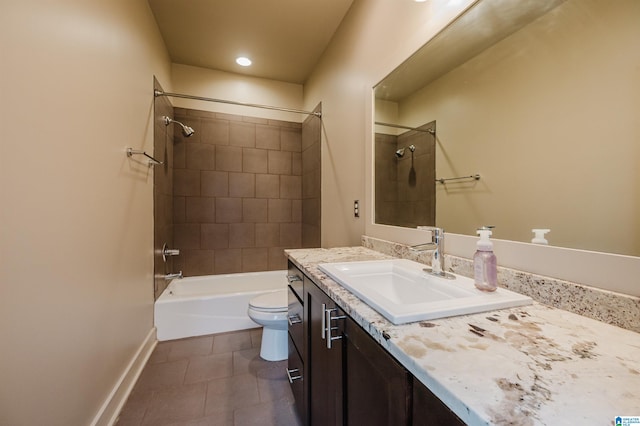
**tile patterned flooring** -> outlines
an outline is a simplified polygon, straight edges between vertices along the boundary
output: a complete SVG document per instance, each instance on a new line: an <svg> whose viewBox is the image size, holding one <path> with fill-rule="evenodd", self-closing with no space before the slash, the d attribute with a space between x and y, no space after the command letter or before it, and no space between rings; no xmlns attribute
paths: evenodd
<svg viewBox="0 0 640 426"><path fill-rule="evenodd" d="M163 342L159 342L151 356L122 411L115 426L159 426L164 425L179 426L242 426L259 425L297 426L301 425L296 415L294 401L285 370L288 361L268 362L261 359L259 353L262 329L253 329Z"/></svg>

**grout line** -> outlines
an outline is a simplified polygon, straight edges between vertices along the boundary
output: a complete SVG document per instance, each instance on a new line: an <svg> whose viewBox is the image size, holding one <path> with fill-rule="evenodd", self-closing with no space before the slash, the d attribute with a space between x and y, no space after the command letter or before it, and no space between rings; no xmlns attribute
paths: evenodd
<svg viewBox="0 0 640 426"><path fill-rule="evenodd" d="M230 375L229 377L232 381L236 376L235 372L236 360L234 355L238 352L249 350L259 350L259 346L254 348L254 340L251 335L259 336L260 327L257 328L217 334L226 334L239 336L248 335L251 344L249 348L230 349L218 354L213 353L215 335L212 335L210 352L206 355L215 355L230 354L232 358ZM264 393L260 391L258 371L253 372L250 370L241 374L248 374L252 376L258 397L258 403L245 407L237 407L226 413L231 415L231 421L235 424L237 410L258 405L270 404L274 404L279 400L273 400L263 401ZM179 361L186 358L186 367L181 382L178 386L185 386L186 377L193 358L203 356L196 354L191 354L183 358L170 361L171 354L176 352L176 346L180 346L180 342L174 342L167 353L167 358L163 363ZM153 401L161 389L147 391L150 393L148 401L144 408L144 411L137 425L140 426L154 413L151 409ZM204 404L200 417L191 420L197 420L207 416L207 404L209 400L209 387L214 380L206 380ZM270 366L267 364L264 368L273 368L276 366ZM266 378L262 380L270 381L272 379ZM269 396L269 388L267 388L267 396Z"/></svg>
<svg viewBox="0 0 640 426"><path fill-rule="evenodd" d="M232 353L231 357L232 357L231 369L231 373L230 377L234 377L235 375L235 367L236 361L235 352L237 351L233 351L230 353Z"/></svg>

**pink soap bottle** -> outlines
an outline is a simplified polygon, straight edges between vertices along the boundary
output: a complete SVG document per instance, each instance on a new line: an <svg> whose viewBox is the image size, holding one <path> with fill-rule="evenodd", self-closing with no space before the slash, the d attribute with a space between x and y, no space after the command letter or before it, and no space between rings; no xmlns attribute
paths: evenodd
<svg viewBox="0 0 640 426"><path fill-rule="evenodd" d="M474 281L477 288L483 291L495 291L497 287L497 260L493 250L493 245L489 238L493 231L488 227L482 227L476 231L480 235L480 239L477 243L477 250L474 255Z"/></svg>

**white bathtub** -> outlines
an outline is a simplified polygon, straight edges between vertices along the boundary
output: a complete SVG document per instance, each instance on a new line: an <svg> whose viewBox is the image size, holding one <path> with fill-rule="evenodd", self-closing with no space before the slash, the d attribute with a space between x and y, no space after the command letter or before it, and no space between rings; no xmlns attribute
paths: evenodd
<svg viewBox="0 0 640 426"><path fill-rule="evenodd" d="M286 270L274 271L191 277L180 279L174 279L156 301L154 307L154 319L158 340L162 341L258 327L247 315L248 301L259 294L287 288Z"/></svg>

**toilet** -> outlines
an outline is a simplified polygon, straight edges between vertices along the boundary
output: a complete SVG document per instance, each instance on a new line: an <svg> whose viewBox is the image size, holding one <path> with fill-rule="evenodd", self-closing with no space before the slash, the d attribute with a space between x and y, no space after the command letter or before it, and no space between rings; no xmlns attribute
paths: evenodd
<svg viewBox="0 0 640 426"><path fill-rule="evenodd" d="M248 316L255 322L263 326L260 357L268 361L280 361L288 358L288 321L287 317L288 309L288 297L287 290L285 289L273 292L262 294L253 298L249 301Z"/></svg>

